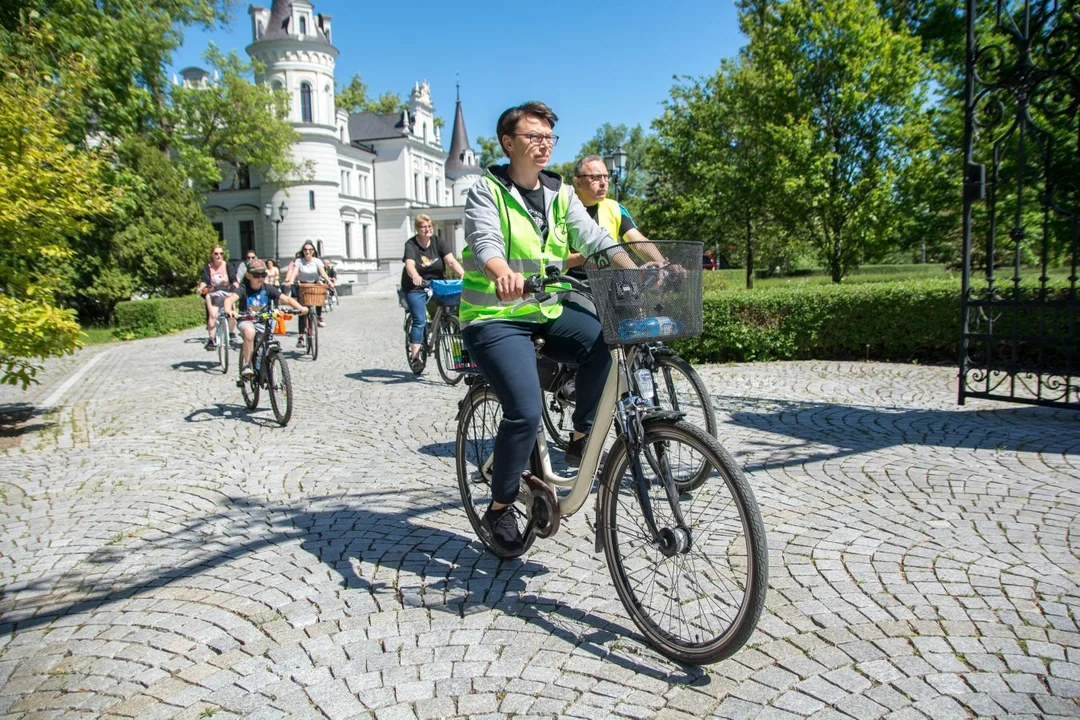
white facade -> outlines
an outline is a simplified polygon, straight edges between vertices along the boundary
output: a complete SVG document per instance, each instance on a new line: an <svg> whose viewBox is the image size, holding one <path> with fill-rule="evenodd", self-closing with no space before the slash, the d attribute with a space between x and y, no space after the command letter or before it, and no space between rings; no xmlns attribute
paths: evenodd
<svg viewBox="0 0 1080 720"><path fill-rule="evenodd" d="M388 116L363 113L356 117L335 108L335 67L338 51L331 43L331 17L316 14L308 0L274 0L272 8L249 7L253 41L246 50L265 70L255 81L288 91L292 100L289 119L301 137L290 149L294 160L307 170L300 181L281 187L263 181L255 169L234 188L231 181L207 196L206 209L232 257L239 257L251 246L261 258L277 258L286 264L307 240L315 243L321 256L331 258L343 282L357 282L378 269L380 259L393 273L399 268L405 241L413 235L413 220L421 211L434 217L438 235L453 240L459 254L463 244L463 178L448 180L440 130L436 128L427 82L414 86L407 111ZM205 82L205 73L193 68L184 71L185 82ZM276 224L282 202L288 207L284 220Z"/></svg>

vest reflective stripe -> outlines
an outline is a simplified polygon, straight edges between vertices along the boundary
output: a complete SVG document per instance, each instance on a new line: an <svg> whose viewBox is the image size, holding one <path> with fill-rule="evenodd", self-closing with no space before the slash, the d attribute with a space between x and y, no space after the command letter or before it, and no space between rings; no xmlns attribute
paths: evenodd
<svg viewBox="0 0 1080 720"><path fill-rule="evenodd" d="M621 209L618 202L609 198L606 198L598 203L596 222L603 228L617 241L623 240L619 235L619 230L621 223Z"/></svg>
<svg viewBox="0 0 1080 720"><path fill-rule="evenodd" d="M512 270L528 276L542 272L549 264L563 269L569 253L567 215L569 199L567 186L563 185L546 211L549 231L546 243L542 241L537 225L519 200L500 182L488 173L483 179L494 197L500 216L500 224L505 244L505 259ZM468 245L462 254L465 273L459 315L463 327L475 322L500 319L540 322L558 317L563 310L559 298L552 298L539 307L534 303L522 307L515 312L514 308L521 301L503 302L499 300L495 291L495 284L483 271Z"/></svg>

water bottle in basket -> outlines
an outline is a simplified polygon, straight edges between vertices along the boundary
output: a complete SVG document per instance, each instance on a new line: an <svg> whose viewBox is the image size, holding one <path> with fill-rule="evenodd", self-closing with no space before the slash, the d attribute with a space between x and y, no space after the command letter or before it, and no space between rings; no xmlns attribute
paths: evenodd
<svg viewBox="0 0 1080 720"><path fill-rule="evenodd" d="M624 342L633 342L674 336L684 329L683 323L665 316L649 317L642 319L626 319L621 322L618 329L619 338Z"/></svg>

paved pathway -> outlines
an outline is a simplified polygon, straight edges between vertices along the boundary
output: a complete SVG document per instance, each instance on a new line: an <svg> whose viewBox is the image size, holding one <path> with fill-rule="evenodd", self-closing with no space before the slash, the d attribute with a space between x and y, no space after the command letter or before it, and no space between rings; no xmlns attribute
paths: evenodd
<svg viewBox="0 0 1080 720"><path fill-rule="evenodd" d="M512 717L855 717L1080 716L1080 521L1080 415L978 402L956 407L954 369L849 363L790 363L702 368L723 420L724 442L746 467L769 528L771 588L758 632L737 656L704 669L677 666L644 646L618 603L580 515L518 562L498 563L475 543L457 496L451 457L455 404L463 390L441 385L432 371L420 382L404 371L399 309L391 297L348 297L326 329L320 361L291 360L298 403L289 430L275 427L268 406L247 414L232 379L212 374L198 332L91 349L49 365L41 388L0 394L0 634L0 717ZM101 358L61 395L64 382L94 357Z"/></svg>

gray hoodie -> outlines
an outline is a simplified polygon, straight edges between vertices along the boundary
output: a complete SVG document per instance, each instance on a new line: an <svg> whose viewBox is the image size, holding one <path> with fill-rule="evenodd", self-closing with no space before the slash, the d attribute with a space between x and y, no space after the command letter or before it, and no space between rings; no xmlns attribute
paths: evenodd
<svg viewBox="0 0 1080 720"><path fill-rule="evenodd" d="M492 258L506 258L506 242L502 234L498 206L487 182L482 178L472 186L465 204L465 239L475 258L478 269L482 270ZM575 251L588 255L618 244L608 232L597 224L588 214L575 192L571 191L569 197L567 223L572 229L569 240L570 247ZM544 170L540 174L540 181L544 191L546 213L550 214L552 204L563 183L559 174ZM524 200L508 175L509 165L497 165L489 168L485 177L491 177L505 186L518 202L525 208Z"/></svg>

